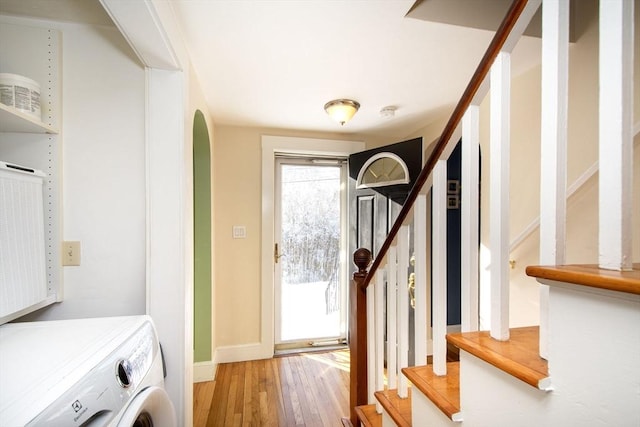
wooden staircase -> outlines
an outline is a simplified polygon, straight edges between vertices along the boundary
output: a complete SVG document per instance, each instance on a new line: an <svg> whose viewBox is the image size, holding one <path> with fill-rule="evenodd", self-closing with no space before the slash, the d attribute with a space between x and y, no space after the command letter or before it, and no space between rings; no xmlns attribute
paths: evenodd
<svg viewBox="0 0 640 427"><path fill-rule="evenodd" d="M510 340L504 342L495 340L489 336L488 332L457 333L448 335L447 340L455 346L536 388L548 383L548 375L547 362L539 356L538 349L539 336L537 327L512 328ZM460 362L447 362L447 376L439 376L433 373L432 365L405 368L401 371L409 380L415 389L427 398L451 421L462 421L460 402ZM400 399L395 391L375 392L377 398L397 426L411 426L411 396L405 399ZM382 415L376 413L374 404L360 407L359 415L365 425L380 423Z"/></svg>
<svg viewBox="0 0 640 427"><path fill-rule="evenodd" d="M443 131L373 263L367 249L359 249L353 256L358 269L350 290L351 418L342 420L344 425L389 426L588 426L593 425L640 426L640 402L640 264L631 264L634 230L630 181L640 165L633 165L633 139L640 131L640 125L632 126L633 102L624 95L633 92L633 75L634 3L626 0L600 1L599 40L599 187L597 224L581 225L584 233L597 229L599 265L564 265L567 221L568 26L569 2L548 0L514 0ZM542 18L543 24L541 88L541 156L539 263L548 266L529 266L525 273L539 281L540 325L510 329L510 250L509 147L511 94L510 54L543 1ZM460 186L461 232L461 333L447 333L447 227L448 189L446 160L461 137L462 143L462 178ZM490 203L484 224L479 224L479 186L480 105L487 95L491 95L489 174ZM408 302L406 288L408 271L414 278L414 351L416 366L408 367ZM479 228L489 228L487 248L491 261L484 279L480 274ZM480 314L480 290L490 293L490 307ZM451 346L459 351L459 362L447 357ZM487 330L479 330L482 315Z"/></svg>
<svg viewBox="0 0 640 427"><path fill-rule="evenodd" d="M433 373L432 365L405 368L401 371L413 385L407 399L399 398L396 390L379 391L374 394L384 409L383 415L377 413L375 404L357 407L358 416L364 426L396 425L403 427L426 425L424 420L416 422L412 414L413 399L418 395L427 400L449 420L452 425L467 421L461 402L461 367L469 357L480 360L542 394L538 398L545 399L544 395L554 393L554 377L549 375L548 362L539 356L539 327L511 328L509 341L499 341L490 337L488 332L455 333L447 335L447 341L461 350L461 362L448 362L447 376L438 376ZM621 325L615 336L624 339L635 336L635 346L632 350L630 357L640 356L640 337L637 333L637 320L640 320L640 264L634 264L633 270L623 272L599 269L596 265L571 265L554 267L534 266L527 268L527 274L564 292L568 291L582 298L593 299L592 303L613 306L621 301L623 305L630 305L631 310L627 314L619 313L617 307L609 308ZM558 349L558 353L572 353L589 358L590 348L574 348ZM636 382L640 381L640 359L631 364L635 369L622 373L631 377ZM610 360L598 360L602 364L606 364L614 371L619 352L612 350ZM561 331L560 323L555 329L560 334L576 334L573 330ZM593 336L590 345L597 346L600 340L600 336ZM495 410L497 414L505 402L495 402ZM393 424L383 424L383 417L387 417ZM582 311L584 317L593 317L591 312ZM625 316L630 316L629 322L625 322ZM628 426L634 422L631 416ZM518 396L514 394L513 399L517 401ZM468 420L471 426L473 420Z"/></svg>

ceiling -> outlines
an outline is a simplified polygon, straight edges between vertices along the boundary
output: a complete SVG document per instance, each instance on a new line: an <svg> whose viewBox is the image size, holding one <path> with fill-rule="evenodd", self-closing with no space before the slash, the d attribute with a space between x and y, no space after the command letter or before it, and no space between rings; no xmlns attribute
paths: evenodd
<svg viewBox="0 0 640 427"><path fill-rule="evenodd" d="M170 0L215 125L249 126L351 134L389 138L402 138L450 113L463 91L492 37L492 31L473 28L433 21L428 8L442 9L442 0L309 0ZM96 0L0 0L0 12L105 25L111 23ZM342 126L329 118L323 110L324 103L336 98L351 98L361 103L361 109L351 121ZM517 47L512 60L515 75L539 63L540 39L525 37ZM382 118L379 110L388 106L397 107L395 118ZM447 0L446 6L467 8L469 0Z"/></svg>
<svg viewBox="0 0 640 427"><path fill-rule="evenodd" d="M450 112L462 93L492 37L490 31L450 25L404 17L414 4L414 0L285 0L281 1L176 1L172 4L215 123L222 124L351 133L393 137L404 137ZM361 103L361 109L350 122L342 126L330 119L323 110L324 103L337 98L351 98ZM540 49L538 39L526 40L522 57L537 57ZM382 118L379 111L386 106L398 107L394 118ZM535 62L519 60L519 69L532 66Z"/></svg>

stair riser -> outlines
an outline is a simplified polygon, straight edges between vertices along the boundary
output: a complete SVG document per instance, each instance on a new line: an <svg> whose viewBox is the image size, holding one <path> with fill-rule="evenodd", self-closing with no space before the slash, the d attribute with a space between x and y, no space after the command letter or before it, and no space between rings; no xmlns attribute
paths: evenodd
<svg viewBox="0 0 640 427"><path fill-rule="evenodd" d="M382 427L397 427L397 426L389 415L383 410L382 419Z"/></svg>
<svg viewBox="0 0 640 427"><path fill-rule="evenodd" d="M460 423L455 423L445 416L441 410L430 400L418 390L415 387L412 392L412 426L444 427L460 426Z"/></svg>
<svg viewBox="0 0 640 427"><path fill-rule="evenodd" d="M553 389L554 407L582 408L571 415L574 425L587 425L594 420L606 420L609 425L627 425L640 426L640 416L638 392L638 382L640 378L640 299L637 295L622 294L618 292L594 290L583 287L567 287L563 285L550 287L549 301L550 313L549 323L551 332L549 346L549 367Z"/></svg>
<svg viewBox="0 0 640 427"><path fill-rule="evenodd" d="M544 417L549 400L550 393L539 390L464 351L460 353L461 361L460 373L461 407L462 415L469 425L478 426L491 426L536 427L557 424L549 424ZM499 414L499 424L495 423ZM573 425L569 423L556 425Z"/></svg>

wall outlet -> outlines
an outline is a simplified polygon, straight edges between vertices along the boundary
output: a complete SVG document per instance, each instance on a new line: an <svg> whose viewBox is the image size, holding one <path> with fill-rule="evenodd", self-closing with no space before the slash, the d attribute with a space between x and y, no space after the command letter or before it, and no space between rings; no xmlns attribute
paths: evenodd
<svg viewBox="0 0 640 427"><path fill-rule="evenodd" d="M80 266L80 241L63 241L62 244L62 266Z"/></svg>

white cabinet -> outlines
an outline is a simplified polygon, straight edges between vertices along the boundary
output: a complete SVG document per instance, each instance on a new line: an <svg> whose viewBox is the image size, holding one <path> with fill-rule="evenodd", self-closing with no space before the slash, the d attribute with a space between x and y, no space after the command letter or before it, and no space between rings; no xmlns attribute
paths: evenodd
<svg viewBox="0 0 640 427"><path fill-rule="evenodd" d="M62 299L62 269L60 259L62 217L61 204L62 138L59 131L61 110L61 75L60 44L61 36L58 30L41 26L36 23L27 25L5 16L0 16L0 72L12 73L25 76L40 83L42 122L13 108L0 104L0 160L6 162L42 171L46 174L43 191L44 203L44 239L46 262L46 298L39 303L22 309L12 315L0 318L2 323Z"/></svg>

